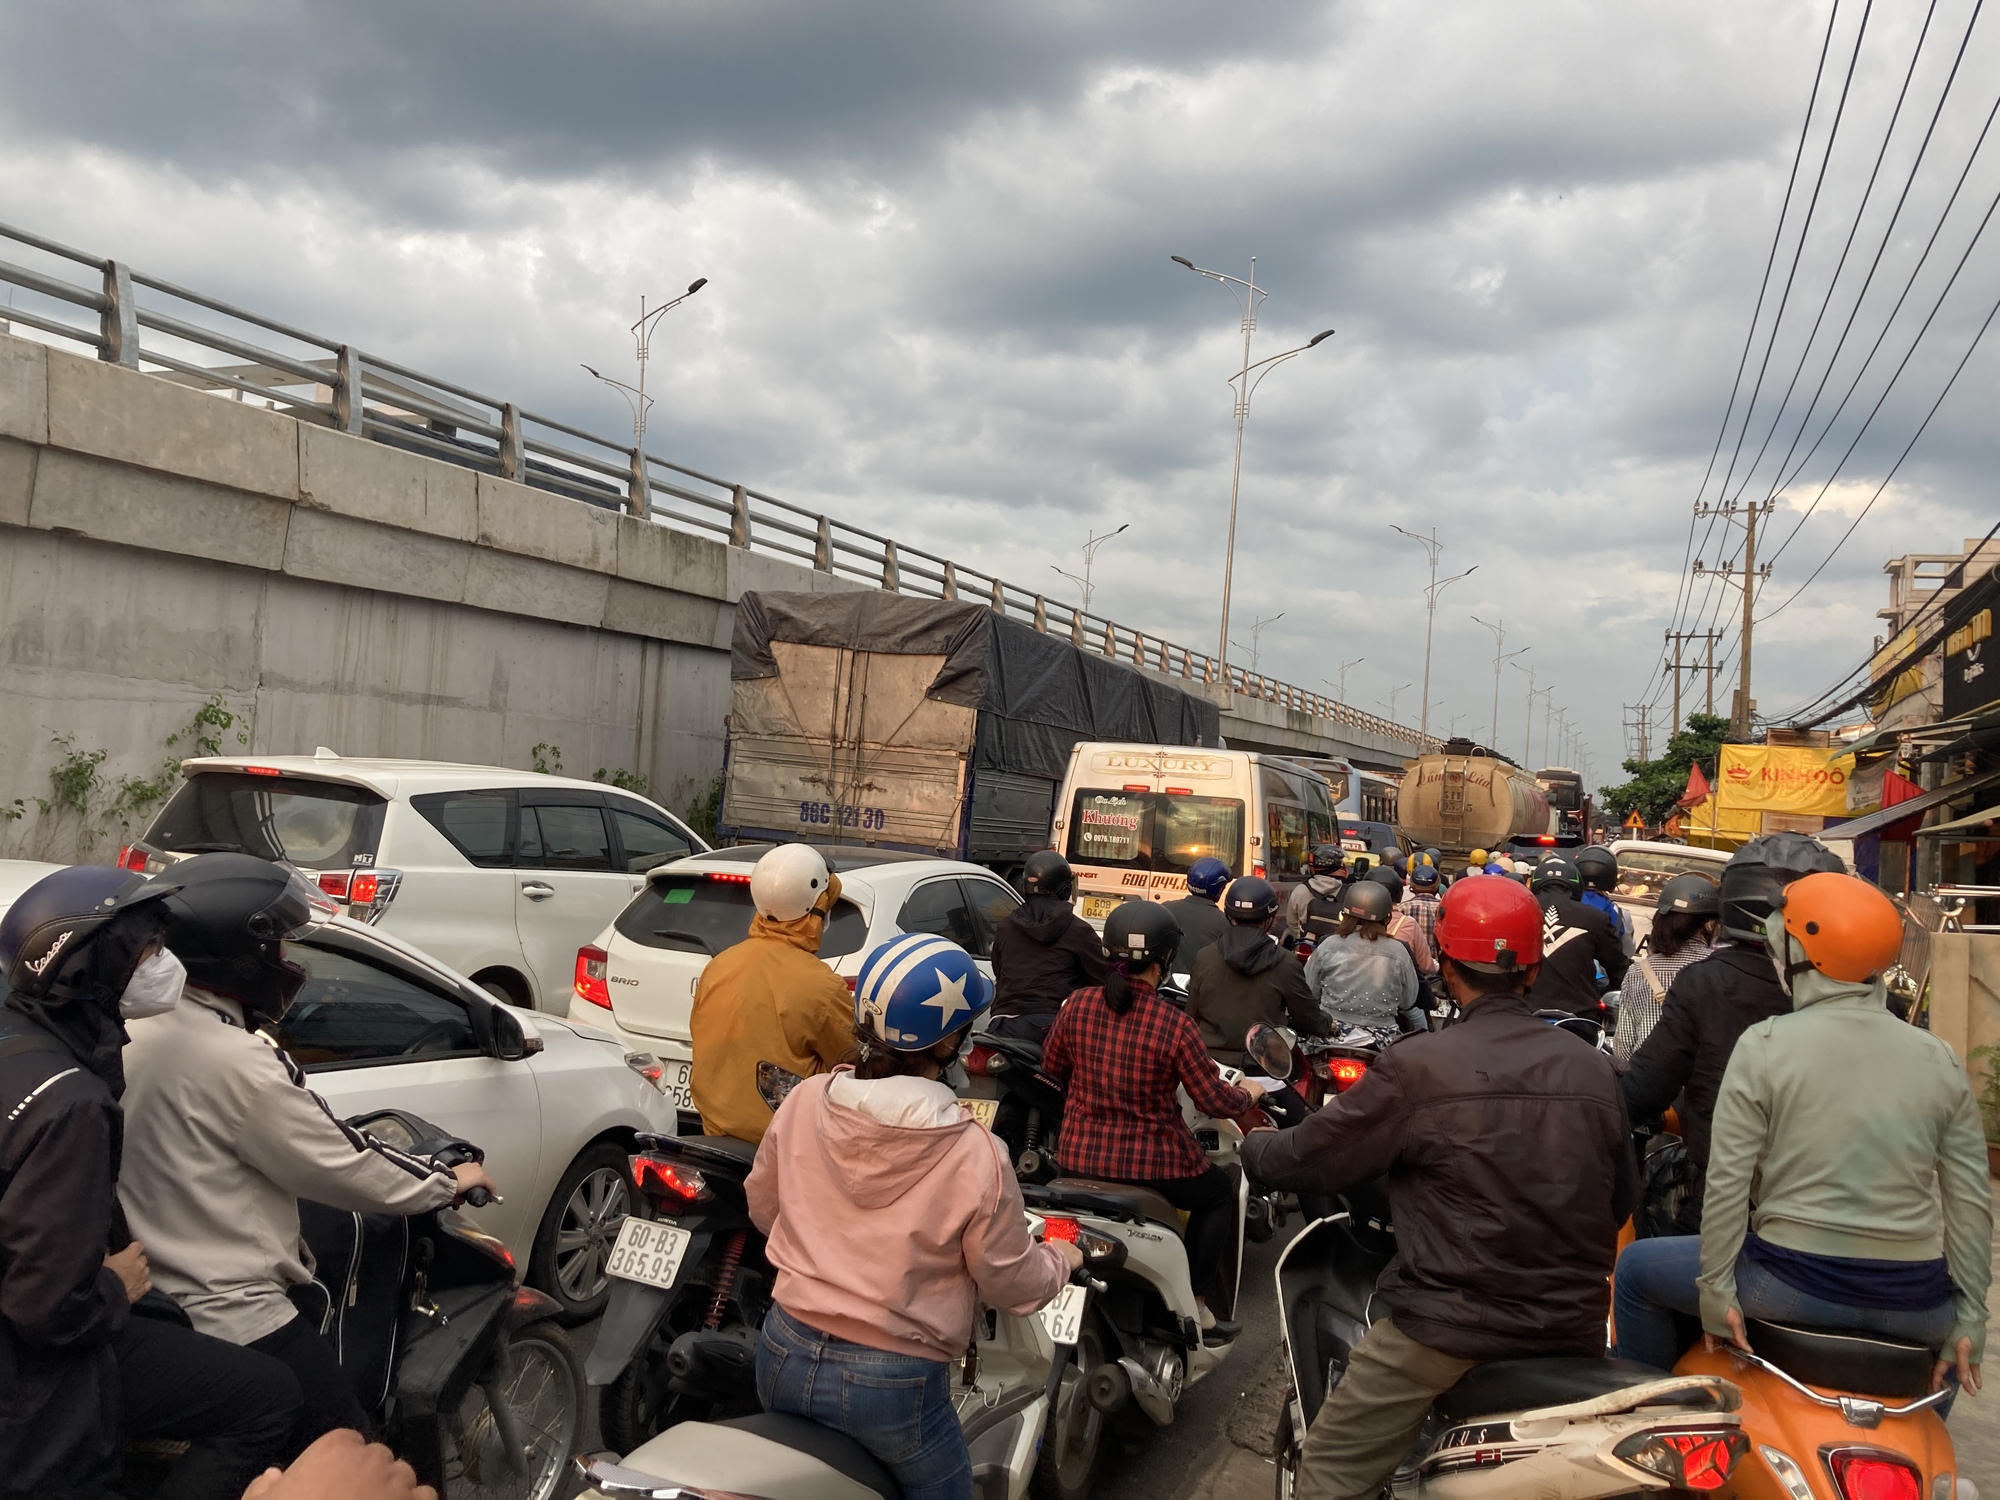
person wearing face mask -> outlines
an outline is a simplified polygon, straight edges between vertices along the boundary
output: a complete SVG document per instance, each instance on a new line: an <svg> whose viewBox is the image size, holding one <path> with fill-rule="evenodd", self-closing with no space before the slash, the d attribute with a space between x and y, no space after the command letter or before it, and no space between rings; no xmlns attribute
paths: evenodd
<svg viewBox="0 0 2000 1500"><path fill-rule="evenodd" d="M277 1361L195 1333L150 1283L146 1247L129 1232L115 1194L121 1163L124 1021L172 1007L180 991L179 967L161 946L162 904L178 887L111 868L82 866L56 872L23 893L0 923L0 974L7 992L0 1014L0 1496L99 1500L117 1478L120 1439L173 1439L190 1445L157 1494L167 1500L235 1499L258 1472L280 1458L300 1400L297 1384Z"/></svg>
<svg viewBox="0 0 2000 1500"><path fill-rule="evenodd" d="M133 1022L128 1053L126 1167L118 1188L129 1222L147 1245L156 1282L186 1310L197 1330L271 1356L294 1376L303 1399L279 1462L287 1461L325 1431L369 1426L329 1344L296 1311L287 1293L313 1276L302 1247L297 1202L302 1198L359 1213L412 1214L449 1205L475 1187L495 1188L476 1162L449 1169L384 1145L341 1122L289 1057L259 1036L256 1029L282 1015L307 976L283 949L315 921L317 894L302 877L249 855L211 852L186 859L172 871L179 888L165 900L167 946L187 969L182 999L163 1013Z"/></svg>

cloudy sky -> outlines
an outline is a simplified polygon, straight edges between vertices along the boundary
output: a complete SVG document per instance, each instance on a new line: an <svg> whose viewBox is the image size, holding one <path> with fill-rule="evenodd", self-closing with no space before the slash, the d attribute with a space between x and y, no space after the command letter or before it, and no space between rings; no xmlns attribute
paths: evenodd
<svg viewBox="0 0 2000 1500"><path fill-rule="evenodd" d="M1841 0L1787 223L1735 411L1759 388L1740 455L1733 426L1704 488L1798 148L1834 0L1194 3L941 4L463 0L4 4L0 18L0 218L614 435L630 418L577 364L627 370L636 302L710 277L656 346L653 450L1060 595L1087 533L1132 523L1097 556L1098 610L1201 648L1214 645L1233 432L1226 378L1241 350L1235 303L1168 259L1175 253L1267 284L1259 355L1339 330L1259 390L1244 457L1236 636L1262 616L1261 666L1308 687L1347 671L1348 698L1415 723L1423 659L1423 550L1390 529L1438 530L1444 571L1479 570L1444 593L1437 616L1432 726L1487 736L1495 619L1579 725L1600 782L1625 750L1623 705L1658 697L1661 632L1703 625L1720 595L1681 595L1696 494L1765 494L1832 358L1797 464L1859 369L1857 391L1776 509L1777 539L1792 533L1912 342L2000 186L2000 138L1970 156L2000 87L2000 16L1966 32L1974 0ZM1954 548L1993 523L1995 350L1980 347L1902 470L1813 583L1758 635L1756 698L1776 715L1828 688L1871 647L1889 555ZM1860 517L2000 293L2000 244L1980 243L1860 444L1781 555L1759 612L1776 611ZM1504 673L1500 745L1521 754L1527 677ZM1888 318L1969 159L1972 170L1895 323ZM1696 552L1728 560L1722 527Z"/></svg>

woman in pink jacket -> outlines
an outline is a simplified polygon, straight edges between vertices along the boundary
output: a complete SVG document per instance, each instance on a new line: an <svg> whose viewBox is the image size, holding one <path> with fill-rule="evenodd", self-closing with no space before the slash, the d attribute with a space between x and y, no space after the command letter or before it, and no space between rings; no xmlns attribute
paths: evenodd
<svg viewBox="0 0 2000 1500"><path fill-rule="evenodd" d="M767 1410L797 1414L849 1434L892 1471L907 1500L970 1500L971 1461L951 1400L951 1368L970 1342L978 1302L1024 1316L1052 1301L1082 1259L1073 1245L1031 1239L1019 1188L1003 1146L963 1108L940 1078L962 1048L972 1023L991 1003L991 984L963 950L941 938L911 933L882 944L865 961L856 984L858 1062L800 1083L777 1109L747 1183L751 1215L769 1237L768 1256L778 1275L757 1356L757 1392Z"/></svg>

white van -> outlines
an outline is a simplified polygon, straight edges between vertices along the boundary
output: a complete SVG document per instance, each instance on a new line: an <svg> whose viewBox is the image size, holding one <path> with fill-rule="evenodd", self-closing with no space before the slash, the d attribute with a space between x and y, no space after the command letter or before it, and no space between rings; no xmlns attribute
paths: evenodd
<svg viewBox="0 0 2000 1500"><path fill-rule="evenodd" d="M1098 927L1119 902L1136 897L1165 901L1186 895L1186 869L1205 855L1221 859L1234 875L1250 874L1268 879L1283 892L1307 876L1313 846L1340 841L1335 801L1324 778L1288 759L1246 751L1088 742L1074 746L1055 812L1051 841L1076 871L1078 913Z"/></svg>

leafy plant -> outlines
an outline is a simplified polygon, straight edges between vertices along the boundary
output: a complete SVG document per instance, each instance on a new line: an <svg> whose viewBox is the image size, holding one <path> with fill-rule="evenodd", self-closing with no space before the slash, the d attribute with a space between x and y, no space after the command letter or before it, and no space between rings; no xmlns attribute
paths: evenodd
<svg viewBox="0 0 2000 1500"><path fill-rule="evenodd" d="M563 773L562 752L561 747L548 742L540 742L530 749L532 768L535 773L555 775Z"/></svg>
<svg viewBox="0 0 2000 1500"><path fill-rule="evenodd" d="M593 780L600 783L607 783L615 788L643 796L649 794L650 778L645 775L621 769L608 769L600 766L592 775Z"/></svg>
<svg viewBox="0 0 2000 1500"><path fill-rule="evenodd" d="M1988 1141L2000 1144L2000 1046L1988 1044L1971 1049L1967 1055L1967 1061L1984 1062L1984 1080L1976 1096Z"/></svg>
<svg viewBox="0 0 2000 1500"><path fill-rule="evenodd" d="M1648 825L1657 825L1670 816L1686 788L1691 766L1699 763L1711 785L1715 779L1717 754L1730 725L1726 718L1703 714L1689 714L1685 727L1672 734L1663 753L1651 760L1626 759L1622 766L1634 778L1620 786L1601 788L1605 810L1622 818L1636 810Z"/></svg>
<svg viewBox="0 0 2000 1500"><path fill-rule="evenodd" d="M705 841L712 844L717 837L718 823L723 791L723 777L717 775L706 792L692 801L683 815L685 823Z"/></svg>
<svg viewBox="0 0 2000 1500"><path fill-rule="evenodd" d="M108 750L79 751L76 747L74 733L66 732L53 735L51 740L64 752L50 771L51 798L35 798L41 812L45 815L73 812L85 818L102 780L100 768L108 755Z"/></svg>

